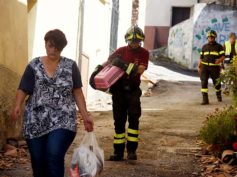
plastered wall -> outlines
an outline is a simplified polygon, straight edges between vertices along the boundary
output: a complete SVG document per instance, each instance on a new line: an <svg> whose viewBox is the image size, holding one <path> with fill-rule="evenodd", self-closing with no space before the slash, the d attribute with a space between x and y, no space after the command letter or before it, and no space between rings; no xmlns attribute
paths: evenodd
<svg viewBox="0 0 237 177"><path fill-rule="evenodd" d="M0 15L0 24L1 22L0 29L0 64L1 64L14 71L17 73L22 74L23 71L26 65L28 57L28 49L27 44L28 46L27 37L27 5L19 1L15 0L0 0L0 8L1 6Z"/></svg>
<svg viewBox="0 0 237 177"><path fill-rule="evenodd" d="M16 137L20 136L21 128L21 118L16 123L10 119L10 114L18 85L22 74L26 66L28 58L27 43L27 5L26 1L10 0L0 0L0 38L0 148L1 150L4 143L5 145L7 137Z"/></svg>
<svg viewBox="0 0 237 177"><path fill-rule="evenodd" d="M225 6L213 4L208 5L204 4L195 5L193 17L186 21L177 25L170 29L170 32L168 44L168 53L170 58L186 67L190 69L196 69L199 59L200 55L199 54L203 45L207 42L206 35L207 31L211 29L215 30L218 35L216 41L223 45L226 40L228 40L228 35L232 32L237 32L237 12L236 8L232 7Z"/></svg>

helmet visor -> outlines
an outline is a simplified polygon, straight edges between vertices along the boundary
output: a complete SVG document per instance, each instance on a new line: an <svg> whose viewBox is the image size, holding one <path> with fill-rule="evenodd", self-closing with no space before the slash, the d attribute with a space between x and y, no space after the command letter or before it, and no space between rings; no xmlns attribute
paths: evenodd
<svg viewBox="0 0 237 177"><path fill-rule="evenodd" d="M211 32L210 34L209 32L208 37L214 37L215 39L216 35L212 33Z"/></svg>
<svg viewBox="0 0 237 177"><path fill-rule="evenodd" d="M134 40L139 41L143 41L144 39L144 37L136 33L134 34L133 32L131 35L130 33L127 37L128 42L129 41L133 40L131 41L136 41Z"/></svg>

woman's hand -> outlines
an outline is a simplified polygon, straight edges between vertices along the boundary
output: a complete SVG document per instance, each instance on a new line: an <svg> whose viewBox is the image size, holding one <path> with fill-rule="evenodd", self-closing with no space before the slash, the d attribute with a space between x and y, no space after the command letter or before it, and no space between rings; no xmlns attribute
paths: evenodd
<svg viewBox="0 0 237 177"><path fill-rule="evenodd" d="M93 131L93 126L94 124L92 118L88 115L88 111L87 111L85 99L81 88L78 88L73 90L74 97L76 101L76 103L78 107L84 121L84 126L86 131L90 132Z"/></svg>
<svg viewBox="0 0 237 177"><path fill-rule="evenodd" d="M94 127L94 123L91 117L89 115L88 117L84 119L84 126L86 131L91 132L92 132L94 128L92 127Z"/></svg>
<svg viewBox="0 0 237 177"><path fill-rule="evenodd" d="M16 96L15 106L13 110L12 111L11 116L12 120L16 121L20 116L21 114L23 101L24 101L27 95L24 91L20 90L18 90Z"/></svg>
<svg viewBox="0 0 237 177"><path fill-rule="evenodd" d="M13 110L10 117L11 117L11 119L15 121L20 117L21 113L21 107L20 106L16 106Z"/></svg>

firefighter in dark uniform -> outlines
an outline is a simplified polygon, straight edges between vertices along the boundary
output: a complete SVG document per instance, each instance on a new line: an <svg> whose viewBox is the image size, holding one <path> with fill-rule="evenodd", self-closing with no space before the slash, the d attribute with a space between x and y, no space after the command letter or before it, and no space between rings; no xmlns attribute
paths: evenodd
<svg viewBox="0 0 237 177"><path fill-rule="evenodd" d="M221 83L217 81L220 76L220 71L221 69L220 64L225 60L223 47L215 41L216 36L217 38L217 34L214 30L210 30L207 34L208 43L203 46L200 55L200 60L198 66L198 71L200 75L201 83L202 86L201 91L203 96L203 100L202 105L206 105L209 104L208 93L208 80L210 76L212 80L216 91L216 95L219 102L223 101L222 100L221 91Z"/></svg>
<svg viewBox="0 0 237 177"><path fill-rule="evenodd" d="M112 92L113 112L114 124L115 128L114 143L113 141L114 149L114 153L110 157L110 161L118 161L123 160L124 157L125 145L127 150L127 160L137 160L136 150L137 150L139 138L139 119L141 115L141 106L140 97L142 94L140 87L140 77L143 72L147 69L148 65L149 56L149 52L141 46L141 42L145 40L145 36L142 30L137 26L130 27L125 35L125 41L129 44L126 46L118 48L115 52L111 54L108 60L110 62L114 65L118 66L126 71L124 76L117 81L110 89L111 94ZM126 123L128 119L128 128L126 132ZM117 58L119 58L119 62Z"/></svg>

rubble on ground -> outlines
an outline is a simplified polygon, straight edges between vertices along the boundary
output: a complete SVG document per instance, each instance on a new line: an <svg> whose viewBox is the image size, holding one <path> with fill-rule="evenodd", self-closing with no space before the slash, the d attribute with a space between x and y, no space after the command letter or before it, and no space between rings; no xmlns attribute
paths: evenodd
<svg viewBox="0 0 237 177"><path fill-rule="evenodd" d="M29 159L27 151L27 146L25 141L23 140L19 140L12 138L8 139L7 140L7 144L4 145L2 150L0 152L0 170L9 170L14 168L15 166L15 164L25 164L29 162Z"/></svg>
<svg viewBox="0 0 237 177"><path fill-rule="evenodd" d="M237 177L237 165L236 160L234 161L230 161L226 163L224 163L222 158L219 158L216 154L209 150L212 148L210 145L203 146L203 143L202 145L202 154L198 157L200 157L201 166L200 164L201 169L201 173L200 176L203 177Z"/></svg>
<svg viewBox="0 0 237 177"><path fill-rule="evenodd" d="M168 51L167 46L166 46L152 50L150 50L150 59L151 61L155 61L159 58L168 58Z"/></svg>

